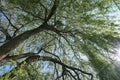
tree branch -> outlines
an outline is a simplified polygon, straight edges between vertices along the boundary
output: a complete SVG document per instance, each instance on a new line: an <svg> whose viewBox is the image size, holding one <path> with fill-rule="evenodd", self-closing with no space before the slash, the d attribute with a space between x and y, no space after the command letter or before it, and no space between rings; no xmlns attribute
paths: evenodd
<svg viewBox="0 0 120 80"><path fill-rule="evenodd" d="M29 57L35 55L37 53L35 53L29 52L31 53L26 53L17 55L11 56L6 56L3 60L2 58L1 63L5 63L9 61L10 60L16 60Z"/></svg>
<svg viewBox="0 0 120 80"><path fill-rule="evenodd" d="M6 14L2 11L1 12L5 17L8 21L11 26L17 30L19 29L13 25L13 24Z"/></svg>
<svg viewBox="0 0 120 80"><path fill-rule="evenodd" d="M49 20L53 15L55 13L59 3L59 0L55 0L54 3L54 4L51 9L49 14L48 17L47 17L45 22L48 22Z"/></svg>
<svg viewBox="0 0 120 80"><path fill-rule="evenodd" d="M55 0L52 9L51 7L51 11L47 18L45 22L37 28L27 31L14 38L1 46L0 49L0 61L4 58L9 54L11 53L9 52L13 50L17 47L24 41L33 35L34 35L42 31L44 30L42 29L50 30L54 31L54 29L52 29L48 28L50 29L46 28L50 25L46 25L47 21L54 15L54 11L55 12L59 2L59 0Z"/></svg>
<svg viewBox="0 0 120 80"><path fill-rule="evenodd" d="M40 56L32 53L32 55L28 57L25 61L21 62L19 65L9 72L3 75L4 76L5 76L11 72L15 70L18 70L20 68L20 64L21 65L25 62L28 64L37 60L48 61L59 64L60 65L63 67L64 67L73 71L79 71L84 74L91 76L91 80L92 80L93 76L92 74L84 71L78 68L73 67L69 66L54 58L52 58L48 56ZM8 76L11 78L13 78L15 75L16 74L12 73ZM80 75L78 73L75 74ZM11 76L12 76L13 77L11 77Z"/></svg>

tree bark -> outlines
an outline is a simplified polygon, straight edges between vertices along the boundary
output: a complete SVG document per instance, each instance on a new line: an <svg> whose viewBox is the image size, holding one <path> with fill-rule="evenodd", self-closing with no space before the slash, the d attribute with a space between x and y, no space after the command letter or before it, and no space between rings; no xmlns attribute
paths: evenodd
<svg viewBox="0 0 120 80"><path fill-rule="evenodd" d="M7 56L10 52L11 51L13 50L20 45L20 44L31 36L36 34L42 31L43 29L41 28L45 25L41 25L41 26L32 30L27 31L23 33L9 41L4 44L0 47L0 61Z"/></svg>
<svg viewBox="0 0 120 80"><path fill-rule="evenodd" d="M51 11L43 24L37 28L36 28L32 30L27 31L16 37L4 44L0 47L0 61L7 56L10 52L11 51L13 50L20 45L20 44L31 36L36 34L40 32L44 29L48 29L49 27L50 26L46 25L47 23L51 18L54 14L58 6L59 2L59 0L55 0L53 5L51 9Z"/></svg>

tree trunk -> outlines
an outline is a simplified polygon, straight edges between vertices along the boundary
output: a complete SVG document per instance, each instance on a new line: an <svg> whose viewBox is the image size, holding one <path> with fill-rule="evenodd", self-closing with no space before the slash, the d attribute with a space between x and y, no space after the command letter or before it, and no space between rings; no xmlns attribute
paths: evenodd
<svg viewBox="0 0 120 80"><path fill-rule="evenodd" d="M21 34L9 41L4 44L0 47L0 61L7 56L10 52L11 51L13 50L20 45L20 44L31 36L36 34L42 31L44 29L40 28L44 26L45 25L41 25L40 27L27 31Z"/></svg>

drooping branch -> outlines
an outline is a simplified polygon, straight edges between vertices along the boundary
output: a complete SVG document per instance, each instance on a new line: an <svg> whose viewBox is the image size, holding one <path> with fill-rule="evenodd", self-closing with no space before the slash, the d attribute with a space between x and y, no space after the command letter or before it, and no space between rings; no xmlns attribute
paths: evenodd
<svg viewBox="0 0 120 80"><path fill-rule="evenodd" d="M6 14L2 11L1 12L6 18L11 26L17 30L19 29L15 26L14 25Z"/></svg>
<svg viewBox="0 0 120 80"><path fill-rule="evenodd" d="M19 65L9 72L3 75L3 76L6 76L8 73L11 73L9 76L11 78L15 77L15 74L11 72L15 70L19 70L21 64L22 65L25 61L28 64L37 60L42 60L42 61L50 61L50 62L53 62L53 63L61 65L62 67L64 67L65 69L68 69L74 71L76 74L77 77L79 77L79 73L77 73L77 71L82 73L82 74L86 74L86 75L91 76L91 80L92 80L93 76L92 74L84 71L78 68L75 68L75 67L69 66L61 62L61 61L58 60L59 59L52 58L48 56L40 56L33 53L31 53L31 55L24 61L20 63L20 62ZM25 53L24 57L27 56ZM68 71L68 70L65 70ZM16 56L17 57L17 56ZM25 66L25 65L24 65ZM64 70L63 70L64 71ZM63 74L63 73L62 73ZM64 76L64 75L63 75Z"/></svg>

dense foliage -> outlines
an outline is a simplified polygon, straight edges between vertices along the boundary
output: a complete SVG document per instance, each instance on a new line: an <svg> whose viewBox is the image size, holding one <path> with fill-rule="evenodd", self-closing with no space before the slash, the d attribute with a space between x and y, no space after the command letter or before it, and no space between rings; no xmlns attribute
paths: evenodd
<svg viewBox="0 0 120 80"><path fill-rule="evenodd" d="M115 45L119 40L119 26L120 26L118 18L116 18L120 15L112 15L116 12L119 12L120 9L119 0L1 0L0 5L0 76L1 74L0 80L120 80L120 74L113 62L111 58L112 54L115 53Z"/></svg>

